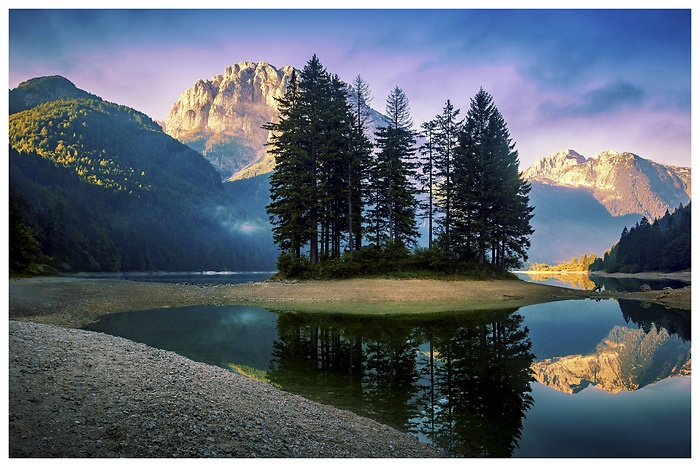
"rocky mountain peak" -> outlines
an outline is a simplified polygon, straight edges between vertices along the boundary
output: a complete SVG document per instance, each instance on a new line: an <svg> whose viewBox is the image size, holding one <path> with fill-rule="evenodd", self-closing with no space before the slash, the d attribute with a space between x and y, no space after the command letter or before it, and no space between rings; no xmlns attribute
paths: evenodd
<svg viewBox="0 0 700 467"><path fill-rule="evenodd" d="M527 176L535 177L544 176L547 174L558 173L564 171L570 167L573 167L583 163L586 161L585 157L573 150L569 149L567 150L558 152L547 157L539 159L526 171Z"/></svg>
<svg viewBox="0 0 700 467"><path fill-rule="evenodd" d="M629 152L618 153L612 150L606 150L587 159L574 151L568 150L553 154L537 161L522 173L528 181L550 185L590 190L596 199L614 216L637 213L653 219L663 216L666 210L672 211L680 204L687 204L691 195L691 185L690 168L680 168L659 164Z"/></svg>
<svg viewBox="0 0 700 467"><path fill-rule="evenodd" d="M207 80L201 79L184 91L173 105L165 121L165 132L203 154L215 167L225 180L245 167L261 161L265 156L265 144L268 139L268 132L260 127L278 117L277 98L282 98L294 68L288 66L278 69L265 62L256 63L245 61L228 66L223 72Z"/></svg>

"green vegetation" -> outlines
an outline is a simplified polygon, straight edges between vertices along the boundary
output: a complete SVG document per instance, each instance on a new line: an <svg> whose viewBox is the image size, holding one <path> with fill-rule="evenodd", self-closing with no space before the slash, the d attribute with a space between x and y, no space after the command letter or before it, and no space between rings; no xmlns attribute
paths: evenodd
<svg viewBox="0 0 700 467"><path fill-rule="evenodd" d="M663 217L656 220L652 223L645 217L630 229L624 228L619 242L606 252L603 258L598 258L591 264L590 271L604 271L608 273L635 273L645 271L659 271L668 272L688 270L691 266L691 203L686 206L679 206L671 215L667 210Z"/></svg>
<svg viewBox="0 0 700 467"><path fill-rule="evenodd" d="M529 269L533 271L539 271L546 272L544 271L559 272L588 272L591 265L599 258L593 253L583 255L579 258L574 257L568 262L553 265L549 265L544 263L532 263Z"/></svg>
<svg viewBox="0 0 700 467"><path fill-rule="evenodd" d="M471 101L467 117L459 123L456 118L459 112L448 101L443 113L424 126L427 144L420 148L423 157L417 157L417 133L413 131L408 99L399 87L395 87L386 100L387 120L375 132L375 148L372 152L362 114L369 95L367 84L358 76L350 92L335 76L328 73L314 54L299 76L293 75L284 97L279 99L280 119L265 126L272 134L269 151L276 158L276 169L271 178L271 203L266 207L273 224L274 239L282 251L277 270L289 277L347 277L400 272L414 274L421 270L442 274L454 274L460 271L491 271L516 266L527 259L533 207L528 206L530 185L520 178L518 157L505 123L491 96L482 89ZM429 218L429 253L419 250L412 253L418 238L417 218L421 215Z"/></svg>
<svg viewBox="0 0 700 467"><path fill-rule="evenodd" d="M272 270L277 252L272 246L269 231L261 230L252 234L235 229L235 224L255 217L246 205L248 199L232 195L224 186L215 170L201 155L165 134L149 117L132 109L92 98L48 100L9 117L9 158L11 219L10 226L10 270L14 273L65 271L201 270L205 269ZM18 89L26 94L33 85L37 95L55 96L55 79L35 81ZM50 86L49 92L41 86Z"/></svg>
<svg viewBox="0 0 700 467"><path fill-rule="evenodd" d="M359 277L383 277L467 280L516 279L514 275L495 265L479 265L472 261L461 261L453 254L439 248L418 248L412 251L402 245L394 243L379 249L373 245L366 246L351 255L347 253L337 258L322 258L318 263L311 263L308 257L304 255L297 257L291 252L284 252L279 256L277 265L280 272L274 277L280 279L291 278L324 280Z"/></svg>

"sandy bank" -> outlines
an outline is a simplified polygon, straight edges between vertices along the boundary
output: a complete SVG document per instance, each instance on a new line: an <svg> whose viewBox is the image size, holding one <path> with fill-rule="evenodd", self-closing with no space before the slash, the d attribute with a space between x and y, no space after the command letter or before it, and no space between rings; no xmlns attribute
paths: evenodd
<svg viewBox="0 0 700 467"><path fill-rule="evenodd" d="M147 309L209 304L219 305L246 304L266 307L271 309L321 312L328 311L351 313L388 313L405 312L420 313L438 311L517 308L521 306L559 300L590 298L624 298L656 302L684 309L690 309L690 288L673 290L627 293L602 293L564 288L515 280L474 281L462 282L422 280L357 279L333 281L266 282L229 285L193 285L141 282L122 280L54 277L11 279L9 285L9 318L79 328L104 314Z"/></svg>

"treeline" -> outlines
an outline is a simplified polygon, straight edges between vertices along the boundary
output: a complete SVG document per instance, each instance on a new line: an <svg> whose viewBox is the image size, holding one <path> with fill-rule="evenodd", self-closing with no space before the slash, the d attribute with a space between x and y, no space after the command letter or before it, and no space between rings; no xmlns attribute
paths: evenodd
<svg viewBox="0 0 700 467"><path fill-rule="evenodd" d="M612 273L635 273L645 271L656 271L669 272L687 270L691 268L691 203L685 206L679 206L672 214L667 211L663 217L650 222L645 216L629 230L625 227L622 232L619 242L591 265L590 270Z"/></svg>
<svg viewBox="0 0 700 467"><path fill-rule="evenodd" d="M573 257L570 261L554 265L550 265L545 263L531 263L529 270L536 271L544 272L548 271L555 272L578 272L589 271L590 266L599 258L593 253L581 255L579 258Z"/></svg>
<svg viewBox="0 0 700 467"><path fill-rule="evenodd" d="M213 269L272 270L278 252L272 243L269 228L251 233L236 229L231 219L238 218L241 222L254 215L244 207L251 202L225 190L217 173L201 155L168 136L147 116L132 109L96 99L83 98L51 101L11 115L9 120L10 220L10 272L73 271L125 271L156 270L179 271Z"/></svg>
<svg viewBox="0 0 700 467"><path fill-rule="evenodd" d="M386 100L386 121L376 129L372 143L368 131L370 93L368 84L358 75L350 87L324 68L315 54L299 74L293 74L284 96L279 101L280 119L265 126L272 133L268 151L275 156L276 168L270 178L271 202L267 208L273 227L273 238L283 252L277 264L280 272L292 275L316 275L321 271L332 271L336 275L355 274L359 269L368 273L407 267L423 262L411 260L419 236L418 221L421 216L428 221L429 248L421 256L440 260L430 262L434 268L452 270L516 266L527 259L533 207L528 206L530 185L520 178L518 156L504 120L489 94L482 89L471 101L469 111L463 120L458 119L459 112L448 100L442 112L431 121L421 125L422 132L414 131L408 99L401 88L395 87ZM417 148L417 136L424 136L425 144Z"/></svg>

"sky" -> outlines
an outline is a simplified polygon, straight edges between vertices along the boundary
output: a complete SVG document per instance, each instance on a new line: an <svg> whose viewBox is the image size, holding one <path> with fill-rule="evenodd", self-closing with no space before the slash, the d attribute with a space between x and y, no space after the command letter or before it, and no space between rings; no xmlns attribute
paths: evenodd
<svg viewBox="0 0 700 467"><path fill-rule="evenodd" d="M349 83L359 74L369 85L373 95L372 107L383 113L388 93L398 85L409 99L415 129L441 112L448 98L463 118L480 87L490 93L507 124L523 170L538 159L569 148L589 157L607 150L628 151L667 165L691 166L691 3L675 5L672 0L661 4L665 9L595 9L505 8L487 9L449 8L451 3L431 2L433 10L422 8L315 9L313 2L302 9L215 9L205 2L188 4L205 10L161 9L156 2L120 3L124 9L83 9L49 10L12 0L8 10L8 77L10 90L32 77L62 75L82 89L113 102L134 108L163 121L180 94L200 79L210 79L240 61L266 62L278 68L288 65L301 69L315 53L327 70ZM382 6L382 2L360 2L356 5Z"/></svg>

